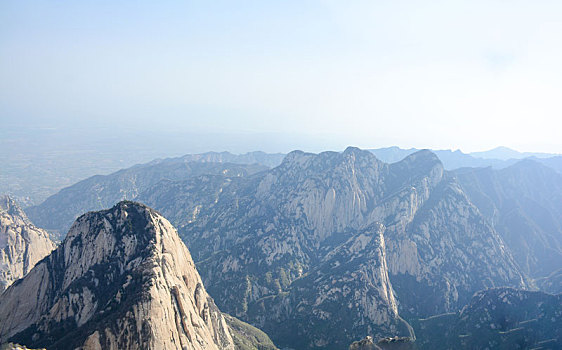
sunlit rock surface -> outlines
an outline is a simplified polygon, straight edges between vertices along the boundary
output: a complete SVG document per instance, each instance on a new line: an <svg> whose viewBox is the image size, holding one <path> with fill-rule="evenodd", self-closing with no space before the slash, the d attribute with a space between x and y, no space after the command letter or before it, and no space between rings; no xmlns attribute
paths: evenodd
<svg viewBox="0 0 562 350"><path fill-rule="evenodd" d="M37 265L27 276L10 287L0 298L0 338L28 346L54 349L237 349L229 323L206 292L189 252L169 222L155 211L141 204L130 202L122 202L108 210L88 213L77 219L61 246Z"/></svg>
<svg viewBox="0 0 562 350"><path fill-rule="evenodd" d="M47 232L34 226L29 220L23 211L14 200L7 196L0 196L0 293L15 281L22 277L30 271L37 262L45 257L56 247L55 243L51 240Z"/></svg>

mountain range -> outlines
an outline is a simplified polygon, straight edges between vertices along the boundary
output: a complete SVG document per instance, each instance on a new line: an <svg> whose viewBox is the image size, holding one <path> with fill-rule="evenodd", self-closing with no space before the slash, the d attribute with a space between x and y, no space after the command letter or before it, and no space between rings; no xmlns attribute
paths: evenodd
<svg viewBox="0 0 562 350"><path fill-rule="evenodd" d="M162 180L182 180L202 174L215 174L232 177L243 176L268 169L264 166L259 164L245 165L208 161L204 158L192 156L187 157L157 160L141 165L134 166L105 176L97 175L79 182L46 199L41 205L27 208L26 211L33 221L42 227L51 230L59 237L65 233L76 218L83 213L109 207L123 199L134 199L142 192ZM221 154L209 154L211 160L218 160Z"/></svg>
<svg viewBox="0 0 562 350"><path fill-rule="evenodd" d="M220 307L263 329L281 346L300 348L339 348L367 334L410 336L410 331L397 316L416 317L457 310L470 300L473 293L483 288L506 285L524 288L529 284L500 236L469 200L452 174L445 171L439 159L429 151L419 151L400 162L389 165L378 160L372 153L349 147L344 153L328 152L316 154L291 152L279 167L247 177L212 182L204 180L211 198L201 201L198 194L202 186L187 179L181 184L162 182L137 198L171 217L184 241L189 242L206 285ZM180 208L194 208L193 215L175 216ZM167 193L165 201L153 201L154 193ZM288 335L297 332L297 339L287 341Z"/></svg>
<svg viewBox="0 0 562 350"><path fill-rule="evenodd" d="M88 211L102 209L124 199L134 200L142 192L162 180L180 180L203 174L216 174L230 172L236 172L238 176L242 176L272 168L281 164L285 154L277 153L251 152L239 155L226 152L209 152L200 154L189 154L181 157L161 159L157 159L106 175L97 175L78 182L52 195L40 204L27 207L26 211L30 217L42 227L47 229L56 237L60 238L68 229L74 220L81 214ZM491 151L476 153L480 158L459 151L441 150L431 151L437 155L446 170L451 170L468 167L492 167L500 169L514 164L523 158L528 157L549 167L562 174L562 157L545 153L521 153L502 146ZM415 148L405 149L397 147L369 149L380 160L387 163L395 163L420 150ZM488 158L499 153L514 156L509 159ZM49 211L52 207L60 210Z"/></svg>
<svg viewBox="0 0 562 350"><path fill-rule="evenodd" d="M437 319L457 325L462 310L476 310L473 315L489 315L474 305L475 295L507 286L519 297L526 298L525 290L542 289L532 297L548 306L547 312L560 312L560 306L550 301L550 293L561 293L562 240L562 175L538 158L519 160L501 167L447 169L441 157L428 150L417 151L392 164L381 161L375 153L351 147L342 152L307 153L299 151L289 152L278 166L225 163L221 155L160 160L106 176L87 179L56 194L40 205L26 209L32 220L41 226L63 232L73 219L86 211L100 209L122 199L133 199L156 209L176 227L181 238L189 247L203 283L220 309L265 331L278 346L295 349L341 349L368 335L386 341L354 343L381 348L396 348L415 345L423 349L442 348L455 343L454 336L479 333L465 325L463 333L442 329L453 338L445 341L439 338L438 325L422 321ZM505 296L490 292L485 299L489 307L502 305ZM508 348L518 339L482 333ZM475 336L467 336L463 345L483 346ZM529 331L545 325L541 322L526 324ZM527 308L514 305L512 313ZM546 341L542 335L534 343ZM526 322L526 316L516 322Z"/></svg>
<svg viewBox="0 0 562 350"><path fill-rule="evenodd" d="M464 153L459 150L432 150L442 162L446 170L453 170L465 167L492 167L498 169L504 168L514 164L520 160L526 158L531 158L550 167L560 172L562 171L562 156L556 154L542 153L520 152L504 147L498 147L488 151L480 152ZM381 160L388 163L393 163L401 160L407 156L420 150L415 148L404 149L394 146L385 148L368 149L373 153Z"/></svg>
<svg viewBox="0 0 562 350"><path fill-rule="evenodd" d="M27 149L25 143L17 142L11 143L2 157L4 164L10 164L0 176L0 193L8 193L25 206L37 205L53 194L89 176L97 174L108 174L120 169L155 158L163 153L147 146L132 150L120 147L112 148L107 144L126 143L118 137L114 140L99 141L99 145L93 149L86 147L76 140L66 148L55 150L45 146L41 141L50 141L39 138L35 147ZM443 162L445 169L450 170L462 167L481 167L492 166L499 168L511 165L519 159L533 157L562 173L562 157L557 154L520 152L504 147L482 152L464 153L460 151L442 150L432 150ZM261 164L271 168L279 165L286 154L278 153L266 153L258 151L241 154L234 154L227 152L211 152L196 154L190 154L172 159L188 161L208 161L241 164ZM397 147L370 149L382 161L391 163L399 161L408 155L419 150L414 148L404 149ZM152 162L163 162L162 158ZM40 156L36 151L41 148Z"/></svg>

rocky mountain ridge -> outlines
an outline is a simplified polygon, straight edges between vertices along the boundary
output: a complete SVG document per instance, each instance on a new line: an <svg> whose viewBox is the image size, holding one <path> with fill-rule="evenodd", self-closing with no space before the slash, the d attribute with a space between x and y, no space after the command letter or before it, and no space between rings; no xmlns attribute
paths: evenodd
<svg viewBox="0 0 562 350"><path fill-rule="evenodd" d="M459 150L432 150L439 158L447 170L454 170L467 167L478 168L492 167L496 169L502 169L513 165L523 159L532 159L555 170L562 174L562 156L556 154L524 152L520 152L503 147L498 148L483 152L464 153ZM392 163L397 162L414 153L420 150L415 148L405 149L394 146L374 149L369 149L369 151L375 154L378 158L387 163Z"/></svg>
<svg viewBox="0 0 562 350"><path fill-rule="evenodd" d="M226 152L209 152L198 154L189 154L174 158L158 159L115 172L109 175L96 175L65 188L48 198L43 203L27 208L28 216L41 227L64 234L77 216L85 212L104 208L124 199L135 200L139 194L162 180L171 181L185 180L203 174L211 175L222 174L227 176L243 176L280 165L286 155L281 153L251 152L239 155ZM459 151L441 150L433 150L448 171L464 167L487 167L504 168L514 164L522 157L534 154L520 154L516 158L505 160L479 158ZM420 150L416 149L403 149L395 147L368 150L387 163L395 163ZM562 168L561 155L547 158L533 158L537 161L560 172Z"/></svg>
<svg viewBox="0 0 562 350"><path fill-rule="evenodd" d="M138 165L103 176L99 175L88 178L62 190L39 205L27 208L26 211L30 218L41 227L58 232L62 237L77 217L85 212L103 209L109 207L122 200L135 200L139 194L160 181L175 181L188 179L203 174L211 174L229 177L245 176L268 169L267 167L257 164L248 165L206 161L206 158L201 158L194 156L188 157L158 160L145 164Z"/></svg>

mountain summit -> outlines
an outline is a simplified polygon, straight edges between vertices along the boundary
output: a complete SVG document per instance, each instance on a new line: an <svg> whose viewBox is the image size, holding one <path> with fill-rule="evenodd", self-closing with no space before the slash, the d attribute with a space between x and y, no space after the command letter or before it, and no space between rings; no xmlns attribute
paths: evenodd
<svg viewBox="0 0 562 350"><path fill-rule="evenodd" d="M236 349L235 343L239 335L229 324L212 299L206 292L189 252L170 223L155 211L141 204L125 201L108 210L88 213L78 218L71 228L63 244L48 257L40 262L24 279L17 282L0 297L0 341L13 341L27 346L57 349Z"/></svg>

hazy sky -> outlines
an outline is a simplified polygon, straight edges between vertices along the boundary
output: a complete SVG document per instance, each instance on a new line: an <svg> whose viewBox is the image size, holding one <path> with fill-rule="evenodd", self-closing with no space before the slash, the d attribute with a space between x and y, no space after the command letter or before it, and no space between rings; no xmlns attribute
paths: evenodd
<svg viewBox="0 0 562 350"><path fill-rule="evenodd" d="M37 127L42 128L105 130L139 129L148 132L168 133L259 135L288 135L287 142L275 141L278 152L296 148L340 148L350 144L366 148L388 146L446 148L476 151L502 145L525 151L562 152L562 1L492 1L209 1L5 1L0 1L0 123L7 128ZM274 150L256 142L242 148Z"/></svg>

